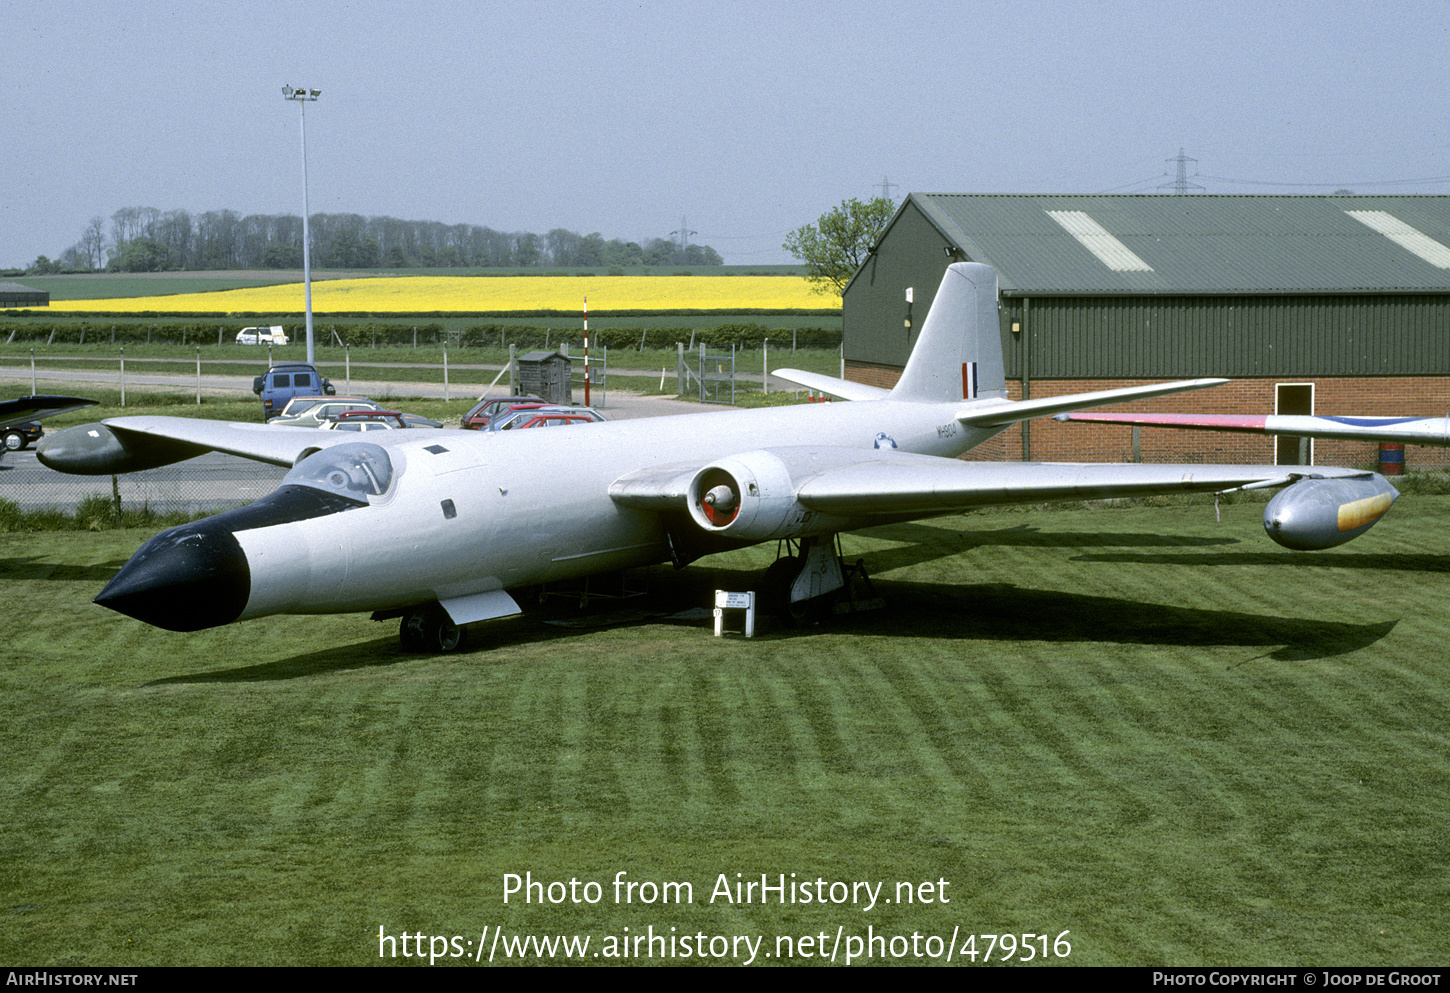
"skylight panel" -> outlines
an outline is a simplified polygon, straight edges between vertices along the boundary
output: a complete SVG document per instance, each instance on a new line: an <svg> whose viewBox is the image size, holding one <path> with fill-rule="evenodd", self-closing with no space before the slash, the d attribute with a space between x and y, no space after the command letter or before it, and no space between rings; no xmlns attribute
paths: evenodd
<svg viewBox="0 0 1450 993"><path fill-rule="evenodd" d="M1152 272L1152 267L1086 213L1081 211L1063 211L1047 210L1047 214L1111 270L1119 272L1141 271Z"/></svg>
<svg viewBox="0 0 1450 993"><path fill-rule="evenodd" d="M1383 235L1420 258L1441 269L1450 269L1450 248L1407 224L1388 212L1368 210L1349 210L1345 213Z"/></svg>

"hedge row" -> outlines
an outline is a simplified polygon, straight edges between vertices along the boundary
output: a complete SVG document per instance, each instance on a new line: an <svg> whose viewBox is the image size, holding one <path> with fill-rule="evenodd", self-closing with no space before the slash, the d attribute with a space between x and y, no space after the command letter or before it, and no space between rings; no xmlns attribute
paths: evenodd
<svg viewBox="0 0 1450 993"><path fill-rule="evenodd" d="M314 319L314 335L319 348L344 344L354 347L436 345L445 343L458 347L504 347L511 345L526 349L554 347L564 341L581 342L582 328L564 329L500 323L475 324L457 332L448 332L437 323L403 326L392 324L350 323ZM99 322L7 322L0 319L0 344L113 344L164 343L208 346L235 343L236 322L127 324L111 325ZM615 327L591 331L591 344L612 348L673 348L676 342L703 344L712 348L760 348L766 339L781 345L793 341L798 347L835 348L841 344L841 330L828 328L774 328L752 323L730 323L702 329L683 327ZM295 342L306 335L303 323L283 323L284 332Z"/></svg>

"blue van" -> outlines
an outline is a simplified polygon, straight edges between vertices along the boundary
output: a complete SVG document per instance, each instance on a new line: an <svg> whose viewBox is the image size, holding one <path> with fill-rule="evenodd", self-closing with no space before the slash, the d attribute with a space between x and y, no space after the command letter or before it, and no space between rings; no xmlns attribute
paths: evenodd
<svg viewBox="0 0 1450 993"><path fill-rule="evenodd" d="M254 379L252 391L262 399L264 422L277 416L293 396L336 395L335 387L310 364L302 363L285 363L272 366L265 374Z"/></svg>

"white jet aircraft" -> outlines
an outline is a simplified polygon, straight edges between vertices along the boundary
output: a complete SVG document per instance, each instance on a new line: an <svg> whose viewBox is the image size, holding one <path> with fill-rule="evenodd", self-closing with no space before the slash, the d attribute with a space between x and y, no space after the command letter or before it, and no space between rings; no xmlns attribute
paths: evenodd
<svg viewBox="0 0 1450 993"><path fill-rule="evenodd" d="M354 436L188 418L120 417L59 432L40 449L40 461L62 471L105 474L151 468L214 449L292 468L276 491L251 505L165 531L145 544L96 598L98 603L159 627L186 632L276 613L373 612L373 618L401 617L400 636L406 648L449 652L463 645L464 625L520 612L509 590L673 560L677 567L709 553L782 538L789 553L770 567L785 606L799 607L840 590L844 578L833 538L839 532L1014 502L1285 485L1264 514L1270 536L1289 547L1321 548L1349 540L1379 520L1398 494L1381 475L1347 469L1288 470L1270 466L963 462L956 457L1023 419L1224 383L1201 379L1018 402L1006 399L995 271L981 264L950 265L898 385L890 391L802 372L776 373L854 401L607 422L576 430L508 432L485 436L473 431L379 432L364 443Z"/></svg>

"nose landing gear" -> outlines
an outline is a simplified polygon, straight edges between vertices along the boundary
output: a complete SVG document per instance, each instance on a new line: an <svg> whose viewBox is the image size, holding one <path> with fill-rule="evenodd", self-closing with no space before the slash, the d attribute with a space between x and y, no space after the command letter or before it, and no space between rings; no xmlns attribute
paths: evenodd
<svg viewBox="0 0 1450 993"><path fill-rule="evenodd" d="M451 653L461 651L466 647L467 637L466 627L455 624L441 605L434 603L414 608L404 613L400 622L399 635L401 647L407 652Z"/></svg>

